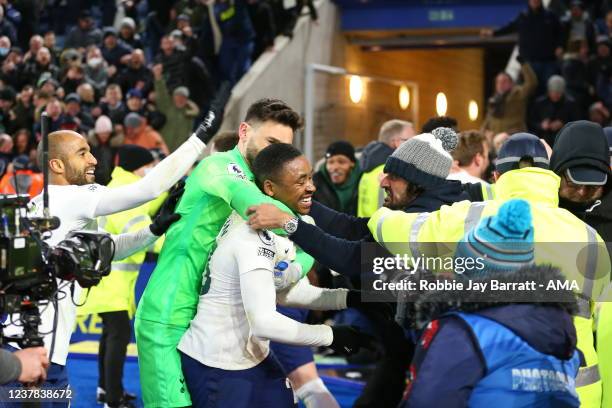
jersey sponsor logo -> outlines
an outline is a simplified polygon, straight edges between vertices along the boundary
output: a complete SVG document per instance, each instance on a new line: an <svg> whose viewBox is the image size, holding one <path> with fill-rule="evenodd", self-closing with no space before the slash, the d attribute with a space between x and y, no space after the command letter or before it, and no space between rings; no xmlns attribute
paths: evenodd
<svg viewBox="0 0 612 408"><path fill-rule="evenodd" d="M257 255L265 257L269 259L274 259L275 253L275 252L267 248L262 247L258 247Z"/></svg>
<svg viewBox="0 0 612 408"><path fill-rule="evenodd" d="M228 173L237 176L238 178L245 179L246 181L247 178L245 174L238 164L234 163L230 163L228 166Z"/></svg>
<svg viewBox="0 0 612 408"><path fill-rule="evenodd" d="M273 237L268 231L264 230L258 230L258 235L260 239L265 245L269 245L269 246L273 245L274 241Z"/></svg>

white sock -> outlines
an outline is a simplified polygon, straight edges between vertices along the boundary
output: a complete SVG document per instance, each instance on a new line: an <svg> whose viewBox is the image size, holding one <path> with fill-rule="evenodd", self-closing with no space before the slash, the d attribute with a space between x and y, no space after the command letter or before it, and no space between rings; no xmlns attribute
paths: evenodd
<svg viewBox="0 0 612 408"><path fill-rule="evenodd" d="M323 382L321 378L317 378L308 382L298 389L296 390L296 394L300 400L302 400L306 408L340 408L338 404Z"/></svg>

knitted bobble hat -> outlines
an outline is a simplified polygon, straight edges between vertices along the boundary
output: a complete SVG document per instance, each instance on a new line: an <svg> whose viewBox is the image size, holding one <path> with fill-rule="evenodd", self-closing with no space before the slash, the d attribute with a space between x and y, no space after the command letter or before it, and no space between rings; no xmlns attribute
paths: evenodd
<svg viewBox="0 0 612 408"><path fill-rule="evenodd" d="M475 265L484 265L483 269L477 266L465 271L464 276L475 277L481 276L489 272L512 271L519 269L534 262L534 249L532 217L529 203L522 199L511 199L502 205L495 216L485 218L475 227L466 233L464 237L458 244L455 256L457 258L473 258Z"/></svg>
<svg viewBox="0 0 612 408"><path fill-rule="evenodd" d="M453 160L449 152L457 146L457 135L451 128L438 128L433 131L433 134L425 133L414 137L401 144L386 161L384 172L397 175L409 182L424 187L431 187L444 183L452 166Z"/></svg>

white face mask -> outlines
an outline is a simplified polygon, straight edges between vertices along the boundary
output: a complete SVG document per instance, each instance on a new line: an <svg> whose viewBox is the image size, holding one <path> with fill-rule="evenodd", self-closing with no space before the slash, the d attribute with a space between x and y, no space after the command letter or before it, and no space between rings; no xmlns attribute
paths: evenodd
<svg viewBox="0 0 612 408"><path fill-rule="evenodd" d="M94 57L94 58L89 59L88 64L90 67L95 68L99 66L102 62L102 58L98 57Z"/></svg>

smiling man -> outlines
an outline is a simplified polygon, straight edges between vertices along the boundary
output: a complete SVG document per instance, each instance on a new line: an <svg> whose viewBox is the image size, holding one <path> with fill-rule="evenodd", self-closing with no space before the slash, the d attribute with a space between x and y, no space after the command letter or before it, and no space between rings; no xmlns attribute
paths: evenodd
<svg viewBox="0 0 612 408"><path fill-rule="evenodd" d="M220 108L215 107L193 135L172 154L167 157L143 178L133 183L112 189L95 183L95 168L97 163L85 138L78 133L68 130L61 130L48 134L49 152L47 163L43 161L42 142L37 150L40 167L47 166L49 171L49 205L50 215L60 218L60 226L45 236L45 242L51 246L55 246L64 239L69 232L76 230L98 230L97 217L108 215L134 208L154 199L167 190L181 178L203 152L207 143L219 127L222 116L219 112ZM76 299L80 297L81 287L75 283L72 290L65 289L63 293L69 293L41 311L40 333L44 333L44 343L49 353L50 367L44 388L64 389L69 386L66 364L71 334L75 325L76 313ZM112 236L115 244L114 260L120 260L151 245L178 216L170 215L175 205L170 205L167 210L162 211L152 224L137 231ZM32 199L28 207L29 214L36 217L43 217L43 200L42 193ZM24 328L18 316L12 316L4 332L7 335L20 335ZM58 287L66 282L58 280ZM55 406L68 406L63 403Z"/></svg>
<svg viewBox="0 0 612 408"><path fill-rule="evenodd" d="M330 346L335 349L354 351L369 344L369 338L351 327L303 324L276 311L276 303L320 310L339 310L358 302L359 294L343 289L324 289L311 286L305 278L286 289L276 292L274 278L280 262L291 263L295 257L295 245L288 239L268 231L251 229L236 212L228 218L216 240L216 246L204 275L197 313L179 344L184 375L194 406L202 408L224 407L275 408L291 407L295 405L292 393L286 382L286 375L270 352L270 340L293 345L310 346ZM252 165L258 184L265 194L278 200L301 217L309 213L315 188L312 179L312 169L307 159L291 145L282 143L269 146L261 151ZM310 405L319 407L331 405Z"/></svg>
<svg viewBox="0 0 612 408"><path fill-rule="evenodd" d="M185 193L176 210L182 217L168 233L157 264L138 306L135 325L144 406L165 408L191 406L191 401L184 383L180 357L176 347L196 313L203 276L207 271L208 258L215 245L215 239L233 210L245 218L248 206L266 202L272 203L287 213L292 213L287 206L262 193L255 183L251 167L259 151L271 144L292 142L294 134L302 125L301 117L285 103L274 99L263 99L252 104L238 130L239 142L233 150L209 156L200 163L187 179ZM304 272L308 272L314 263L311 257L298 250L297 261Z"/></svg>
<svg viewBox="0 0 612 408"><path fill-rule="evenodd" d="M313 175L313 180L317 190L314 195L314 199L335 210L352 215L356 215L357 211L357 199L359 183L361 175L361 170L356 162L354 146L347 141L338 141L329 145L326 152L324 165Z"/></svg>

